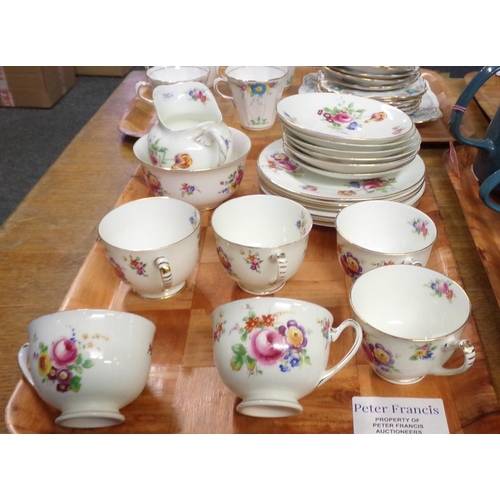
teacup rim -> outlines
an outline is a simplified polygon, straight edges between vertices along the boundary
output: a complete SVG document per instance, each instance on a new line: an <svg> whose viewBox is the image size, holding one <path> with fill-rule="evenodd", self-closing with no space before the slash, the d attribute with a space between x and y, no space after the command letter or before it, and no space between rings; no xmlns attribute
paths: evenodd
<svg viewBox="0 0 500 500"><path fill-rule="evenodd" d="M354 318L360 318L356 321L368 325L372 329L382 334L394 339L406 341L414 343L431 342L442 340L454 335L463 329L471 318L472 310L472 306L470 298L461 285L455 280L438 271L424 267L418 267L402 264L398 265L385 266L373 269L363 274L353 283L348 296L351 309ZM414 339L400 336L390 333L378 327L374 326L361 315L356 308L353 302L353 293L360 285L370 273L379 273L392 272L392 268L402 268L403 272L428 273L433 273L433 275L449 281L460 290L468 306L464 321L452 331L441 335L437 334L427 337ZM386 269L390 269L390 271L383 271Z"/></svg>

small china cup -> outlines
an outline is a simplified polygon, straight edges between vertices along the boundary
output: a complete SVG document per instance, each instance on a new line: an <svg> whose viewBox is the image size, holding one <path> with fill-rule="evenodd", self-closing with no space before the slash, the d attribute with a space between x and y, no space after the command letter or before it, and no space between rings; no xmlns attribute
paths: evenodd
<svg viewBox="0 0 500 500"><path fill-rule="evenodd" d="M199 255L200 225L200 212L187 202L167 197L151 197L128 202L114 209L103 217L98 227L98 233L104 245L108 259L118 277L139 295L145 298L156 299L168 298L180 292L185 285L186 280L195 268Z"/></svg>
<svg viewBox="0 0 500 500"><path fill-rule="evenodd" d="M295 275L302 263L307 249L309 234L313 225L311 214L301 205L291 200L277 196L263 195L247 195L226 201L214 210L211 223L215 236L215 241L218 257L226 273L233 278L241 289L250 294L263 295L271 294L281 289L290 278Z"/></svg>
<svg viewBox="0 0 500 500"><path fill-rule="evenodd" d="M196 207L199 211L211 210L227 200L236 193L243 179L247 157L251 147L251 142L249 137L238 129L230 128L233 141L233 146L231 156L225 164L212 168L191 170L191 169L165 169L156 164L152 164L148 149L147 137L143 136L134 143L133 150L136 157L140 162L144 175L145 180L152 194L156 196L166 196L185 201Z"/></svg>
<svg viewBox="0 0 500 500"><path fill-rule="evenodd" d="M371 200L352 204L342 209L337 216L336 220L337 238L337 252L338 260L345 274L354 281L364 273L382 266L397 264L406 264L423 266L427 264L431 251L437 237L437 230L433 221L424 213L413 207L399 202L384 200Z"/></svg>
<svg viewBox="0 0 500 500"><path fill-rule="evenodd" d="M333 316L327 309L309 302L286 298L260 297L234 301L218 307L212 313L214 359L218 373L227 388L242 400L235 409L242 414L257 417L280 417L293 416L303 411L299 400L327 381L348 363L360 347L362 336L360 325L351 319L344 320L337 328L333 328ZM351 348L339 362L331 368L327 368L331 346L348 327L353 328L355 333Z"/></svg>
<svg viewBox="0 0 500 500"><path fill-rule="evenodd" d="M236 109L242 127L253 130L264 130L272 127L276 119L276 106L282 96L288 76L288 67L282 66L230 66L225 69L225 75L223 77L219 68L219 77L214 80L213 87L218 94L225 99L232 101ZM223 84L229 87L231 95L224 94L220 88Z"/></svg>
<svg viewBox="0 0 500 500"><path fill-rule="evenodd" d="M144 90L148 87L152 92L158 85L166 85L183 82L200 82L207 85L210 74L210 68L203 66L155 66L147 69L146 74L149 81L139 81L135 86L136 94L142 99L150 103L154 101L145 95Z"/></svg>
<svg viewBox="0 0 500 500"><path fill-rule="evenodd" d="M455 282L446 276L428 268L398 265L381 267L364 274L355 281L351 289L349 298L353 319L359 323L363 330L363 338L362 349L375 373L383 379L395 384L412 384L421 380L427 375L453 375L465 372L473 365L475 358L475 351L470 341L461 339L462 333L470 317L471 307L468 297L462 288ZM456 349L460 349L465 357L462 366L458 368L443 368Z"/></svg>
<svg viewBox="0 0 500 500"><path fill-rule="evenodd" d="M59 425L71 428L94 428L115 425L126 420L119 410L135 400L144 389L150 372L152 345L156 327L152 322L141 316L127 312L93 309L61 311L37 318L28 325L29 341L21 347L17 356L21 371L43 401L62 412L55 422Z"/></svg>

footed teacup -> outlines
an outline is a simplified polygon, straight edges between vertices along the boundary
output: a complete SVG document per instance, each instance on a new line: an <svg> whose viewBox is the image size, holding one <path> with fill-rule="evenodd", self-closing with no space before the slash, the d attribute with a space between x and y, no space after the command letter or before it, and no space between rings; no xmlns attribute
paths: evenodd
<svg viewBox="0 0 500 500"><path fill-rule="evenodd" d="M241 414L258 417L283 417L296 415L304 410L298 400L309 394L330 379L349 362L361 345L362 331L358 323L351 319L344 320L337 328L333 327L333 316L328 310L318 305L301 300L273 297L260 297L234 301L216 308L212 313L214 361L219 375L227 388L242 400L236 408ZM342 359L331 368L327 368L331 345L350 327L354 328L354 339L351 347Z"/></svg>
<svg viewBox="0 0 500 500"><path fill-rule="evenodd" d="M21 371L43 401L62 412L55 422L61 426L75 428L94 428L118 424L126 420L119 410L133 401L142 393L148 379L151 363L152 344L156 327L151 321L141 316L126 312L94 309L60 311L37 318L28 325L29 341L19 349L18 360Z"/></svg>

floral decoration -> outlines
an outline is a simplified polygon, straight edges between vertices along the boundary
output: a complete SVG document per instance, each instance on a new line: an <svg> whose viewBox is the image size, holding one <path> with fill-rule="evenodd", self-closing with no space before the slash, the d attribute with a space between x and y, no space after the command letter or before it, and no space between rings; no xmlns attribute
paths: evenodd
<svg viewBox="0 0 500 500"><path fill-rule="evenodd" d="M243 178L244 170L244 164L238 166L236 170L230 174L226 181L220 181L220 185L224 187L217 194L224 194L233 193L238 187L240 185Z"/></svg>
<svg viewBox="0 0 500 500"><path fill-rule="evenodd" d="M305 214L306 213L301 213L301 218L296 222L296 226L298 229L301 235L304 236L306 233L308 228L306 219Z"/></svg>
<svg viewBox="0 0 500 500"><path fill-rule="evenodd" d="M230 329L230 333L235 331L239 336L240 342L231 346L233 354L230 363L233 370L238 371L245 365L249 375L263 374L262 366L278 367L281 372L289 372L306 364L312 364L306 349L308 341L308 333L303 326L299 325L296 320L291 319L284 323L279 322L278 318L282 313L275 313L257 316L252 310L248 315L242 318L243 326L235 325ZM213 335L214 342L218 342L225 331L225 321L221 314ZM324 325L324 329L329 330L329 320L317 320Z"/></svg>
<svg viewBox="0 0 500 500"><path fill-rule="evenodd" d="M322 109L318 110L317 114L323 118L335 129L359 130L363 127L360 121L365 110L363 109L355 109L354 103L352 102L345 106L330 108L326 107Z"/></svg>
<svg viewBox="0 0 500 500"><path fill-rule="evenodd" d="M139 257L135 257L129 256L128 260L127 257L123 257L123 260L128 263L129 268L133 270L135 270L136 274L140 276L148 277L148 276L145 269L147 264L141 261Z"/></svg>
<svg viewBox="0 0 500 500"><path fill-rule="evenodd" d="M384 372L389 373L399 372L400 371L393 366L395 361L392 352L387 349L380 343L370 343L365 333L363 333L362 349L369 362L378 369Z"/></svg>
<svg viewBox="0 0 500 500"><path fill-rule="evenodd" d="M37 365L38 373L42 379L42 383L51 383L55 385L55 389L59 392L65 393L71 391L76 393L80 391L82 384L82 376L85 370L92 368L94 365L86 350L96 347L97 340L109 341L109 337L97 333L92 335L85 333L81 335L81 339L77 338L74 328L71 328L72 333L70 337L62 337L54 342L49 346L42 342L38 344L38 351L33 352L33 357L34 361ZM37 341L36 335L34 340Z"/></svg>
<svg viewBox="0 0 500 500"><path fill-rule="evenodd" d="M418 218L411 221L409 222L415 230L413 232L419 235L423 235L424 240L428 234L428 230L427 225L428 225L428 221L420 220L422 219Z"/></svg>
<svg viewBox="0 0 500 500"><path fill-rule="evenodd" d="M371 178L373 179L357 180L350 181L347 185L353 190L364 191L367 193L384 192L388 192L388 188L393 187L396 182L396 178L380 179L382 178ZM342 193L346 193L343 190Z"/></svg>
<svg viewBox="0 0 500 500"><path fill-rule="evenodd" d="M441 297L446 297L449 302L453 301L454 296L454 292L451 288L452 284L451 281L447 280L440 279L438 278L423 286L429 287L433 291L436 296Z"/></svg>
<svg viewBox="0 0 500 500"><path fill-rule="evenodd" d="M204 104L207 100L206 91L199 89L193 89L189 91L189 96L190 96L192 100L200 102Z"/></svg>
<svg viewBox="0 0 500 500"><path fill-rule="evenodd" d="M263 261L259 256L258 252L252 252L250 249L244 257L245 263L249 264L250 270L255 271L260 274L260 265ZM239 252L243 255L246 253L243 251Z"/></svg>
<svg viewBox="0 0 500 500"><path fill-rule="evenodd" d="M264 83L258 82L259 83L247 84L241 84L241 90L248 93L251 97L258 96L263 96L266 92L270 92L277 84L273 82Z"/></svg>
<svg viewBox="0 0 500 500"><path fill-rule="evenodd" d="M217 254L221 263L226 271L229 275L235 278L239 278L238 277L234 271L233 271L230 257L226 254L222 248L222 247L218 246L217 249Z"/></svg>
<svg viewBox="0 0 500 500"><path fill-rule="evenodd" d="M342 245L338 245L337 248L338 259L341 266L343 270L350 278L354 280L361 276L363 269L362 265L360 260L356 257L349 251L344 253Z"/></svg>
<svg viewBox="0 0 500 500"><path fill-rule="evenodd" d="M416 360L429 360L433 358L434 352L438 347L430 343L426 343L420 346L412 346L411 349L414 349L414 353L409 359L413 361Z"/></svg>
<svg viewBox="0 0 500 500"><path fill-rule="evenodd" d="M181 194L182 197L186 196L190 196L197 192L200 193L202 192L194 185L190 185L187 183L182 183L180 188Z"/></svg>
<svg viewBox="0 0 500 500"><path fill-rule="evenodd" d="M145 181L151 191L157 196L168 196L169 194L162 186L160 181L155 175L144 168L143 170L145 178Z"/></svg>

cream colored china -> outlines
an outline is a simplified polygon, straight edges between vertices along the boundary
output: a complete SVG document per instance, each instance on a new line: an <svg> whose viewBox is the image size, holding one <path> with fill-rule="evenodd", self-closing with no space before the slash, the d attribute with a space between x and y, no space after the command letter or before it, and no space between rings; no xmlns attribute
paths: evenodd
<svg viewBox="0 0 500 500"><path fill-rule="evenodd" d="M147 137L143 136L136 141L133 147L134 153L141 165L146 183L154 196L166 196L185 201L192 205L201 211L210 210L221 204L235 194L239 188L244 176L246 160L251 147L251 142L249 137L238 129L230 128L233 144L232 152L227 162L217 167L197 170L183 169L165 169L151 163L148 152Z"/></svg>
<svg viewBox="0 0 500 500"><path fill-rule="evenodd" d="M162 299L170 297L180 292L197 264L199 256L200 230L201 223L199 211L187 202L167 197L151 197L132 201L119 206L105 215L98 225L98 234L104 245L109 262L119 279L134 290L140 297L151 299Z"/></svg>
<svg viewBox="0 0 500 500"><path fill-rule="evenodd" d="M311 170L321 175L325 175L333 177L342 177L342 174L350 176L354 176L367 178L395 171L410 163L416 157L416 152L412 153L401 159L382 163L363 163L359 162L353 163L327 161L306 155L284 142L283 147L284 152L294 161L306 169Z"/></svg>
<svg viewBox="0 0 500 500"><path fill-rule="evenodd" d="M276 106L281 98L288 76L288 67L280 66L230 66L225 69L224 74L219 70L220 77L215 79L213 85L216 92L223 98L231 101L235 107L242 127L251 130L265 130L273 127L276 117ZM231 95L224 93L220 88L224 85L229 88Z"/></svg>
<svg viewBox="0 0 500 500"><path fill-rule="evenodd" d="M349 205L340 211L336 218L337 236L337 256L343 272L354 281L363 274L381 266L401 264L405 264L425 266L437 237L437 229L432 219L418 209L399 202L387 200L371 200Z"/></svg>
<svg viewBox="0 0 500 500"><path fill-rule="evenodd" d="M28 325L29 341L19 349L18 360L22 373L44 402L62 412L54 421L59 425L70 428L95 428L115 425L124 421L125 417L119 410L135 400L143 391L150 373L152 346L156 327L151 321L141 316L127 312L95 309L82 309L60 311L37 318Z"/></svg>
<svg viewBox="0 0 500 500"><path fill-rule="evenodd" d="M295 275L302 263L307 249L309 234L312 228L312 219L308 211L300 204L282 197L261 195L248 195L231 199L216 208L212 216L211 223L214 233L217 254L225 272L237 283L240 288L248 293L259 295L265 295L277 292Z"/></svg>
<svg viewBox="0 0 500 500"><path fill-rule="evenodd" d="M362 349L374 372L383 379L394 384L414 384L429 375L447 376L461 374L471 368L475 359L475 349L469 340L462 340L462 334L471 314L471 304L465 292L455 281L436 271L423 267L400 265L380 267L364 274L354 282L349 297L353 317L363 328ZM443 368L456 350L462 351L463 363L459 368Z"/></svg>
<svg viewBox="0 0 500 500"><path fill-rule="evenodd" d="M136 94L142 99L153 104L153 100L144 95L144 89L147 87L152 90L160 85L168 85L176 83L194 81L208 84L208 80L210 75L210 68L205 66L155 66L147 69L146 74L149 81L139 81L135 86Z"/></svg>
<svg viewBox="0 0 500 500"><path fill-rule="evenodd" d="M365 141L373 144L390 143L396 138L400 139L409 137L414 131L414 125L408 115L394 107L374 100L350 95L339 95L327 93L315 93L311 94L297 94L284 98L277 104L277 113L281 120L289 127L310 136L326 140L340 139L347 142L354 142Z"/></svg>
<svg viewBox="0 0 500 500"><path fill-rule="evenodd" d="M358 179L351 177L347 179L337 179L319 175L304 169L294 162L284 153L282 140L278 140L265 147L259 156L257 165L258 173L260 177L288 192L299 194L303 198L324 200L328 201L347 200L351 202L372 199L382 198L400 193L414 186L424 179L425 172L425 164L418 154L411 163L392 175L383 175L371 180Z"/></svg>
<svg viewBox="0 0 500 500"><path fill-rule="evenodd" d="M322 159L333 159L338 160L347 159L353 162L366 160L379 161L389 161L400 158L404 155L414 152L418 152L421 144L421 137L419 133L416 133L411 142L400 145L396 144L384 149L352 148L339 149L332 147L326 147L306 142L288 129L284 129L283 134L284 141L310 156Z"/></svg>
<svg viewBox="0 0 500 500"><path fill-rule="evenodd" d="M148 134L148 147L151 163L162 168L175 169L200 169L213 168L226 163L232 152L232 141L230 129L223 121L222 114L213 95L206 85L196 82L189 82L170 85L160 85L153 90L153 101L159 121L153 126Z"/></svg>
<svg viewBox="0 0 500 500"><path fill-rule="evenodd" d="M220 378L230 391L241 400L235 408L238 412L248 416L270 418L287 417L299 414L304 410L298 401L332 378L354 357L361 343L362 333L360 326L349 318L337 327L333 327L334 319L330 311L316 304L295 299L272 297L260 297L229 302L215 309L212 313L213 349L215 365ZM341 335L346 336L351 327L354 331L354 342L350 336L346 347L336 354L336 364L329 364L330 348L338 350L335 342Z"/></svg>

